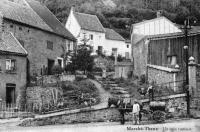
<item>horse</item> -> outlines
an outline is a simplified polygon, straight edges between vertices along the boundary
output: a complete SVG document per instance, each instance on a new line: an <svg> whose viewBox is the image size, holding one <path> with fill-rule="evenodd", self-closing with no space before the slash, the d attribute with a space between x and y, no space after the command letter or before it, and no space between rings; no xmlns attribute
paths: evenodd
<svg viewBox="0 0 200 132"><path fill-rule="evenodd" d="M110 108L113 104L117 109L119 106L120 102L122 102L122 99L118 98L109 98L108 101L108 108Z"/></svg>

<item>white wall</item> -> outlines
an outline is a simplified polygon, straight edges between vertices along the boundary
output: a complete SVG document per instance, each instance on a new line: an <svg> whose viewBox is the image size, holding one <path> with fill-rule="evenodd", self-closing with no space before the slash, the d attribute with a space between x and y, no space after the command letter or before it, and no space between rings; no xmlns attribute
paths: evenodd
<svg viewBox="0 0 200 132"><path fill-rule="evenodd" d="M106 51L106 55L111 55L112 53L112 48L117 48L117 53L125 57L125 52L129 52L129 58L131 54L131 46L129 43L129 48L127 48L127 43L126 45L125 41L110 40L106 39L105 42L105 44L103 46L103 52L105 50Z"/></svg>
<svg viewBox="0 0 200 132"><path fill-rule="evenodd" d="M103 51L105 50L107 53L107 55L111 55L112 51L112 48L116 48L118 49L118 53L124 56L125 56L125 52L129 52L129 56L131 53L131 44L128 49L127 46L127 44L125 44L125 41L109 40L105 39L105 33L97 32L86 30L81 29L81 28L73 13L73 10L71 10L67 21L65 26L77 39L77 43L78 45L82 44L82 41L81 41L84 37L84 33L88 39L91 36L89 35L93 35L93 40L89 40L88 44L89 43L94 49L94 51L95 53L97 49L98 51L98 46L102 46L103 47ZM67 42L66 45L67 49L73 49L73 43ZM69 45L71 46L68 46Z"/></svg>
<svg viewBox="0 0 200 132"><path fill-rule="evenodd" d="M170 33L181 32L181 30L170 21L167 18L163 17L159 17L161 18L152 19L154 20L149 20L136 24L133 25L133 33L135 34L150 35L163 34Z"/></svg>
<svg viewBox="0 0 200 132"><path fill-rule="evenodd" d="M88 43L92 46L94 47L94 51L96 51L98 48L98 46L103 46L105 42L105 33L91 31L85 30L81 30L80 33L80 35L77 39L78 43L77 41L78 45L83 43L82 42L81 40L85 37L84 36L85 34L87 39L88 38L89 39L91 34L92 36L93 34L93 40L90 39Z"/></svg>
<svg viewBox="0 0 200 132"><path fill-rule="evenodd" d="M66 23L65 28L67 29L76 37L79 35L81 28L73 13L73 11L71 10L68 18Z"/></svg>

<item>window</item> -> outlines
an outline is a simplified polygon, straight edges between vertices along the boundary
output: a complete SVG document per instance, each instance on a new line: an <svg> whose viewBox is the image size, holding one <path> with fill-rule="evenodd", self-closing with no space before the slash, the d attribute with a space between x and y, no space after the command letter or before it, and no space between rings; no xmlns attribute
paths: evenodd
<svg viewBox="0 0 200 132"><path fill-rule="evenodd" d="M10 28L13 28L13 25L11 23Z"/></svg>
<svg viewBox="0 0 200 132"><path fill-rule="evenodd" d="M53 42L51 41L47 41L47 49L53 50Z"/></svg>
<svg viewBox="0 0 200 132"><path fill-rule="evenodd" d="M127 48L129 48L129 45L127 45Z"/></svg>
<svg viewBox="0 0 200 132"><path fill-rule="evenodd" d="M90 38L90 40L93 40L93 35L91 33Z"/></svg>
<svg viewBox="0 0 200 132"><path fill-rule="evenodd" d="M7 59L6 62L6 71L16 71L16 60L12 59Z"/></svg>

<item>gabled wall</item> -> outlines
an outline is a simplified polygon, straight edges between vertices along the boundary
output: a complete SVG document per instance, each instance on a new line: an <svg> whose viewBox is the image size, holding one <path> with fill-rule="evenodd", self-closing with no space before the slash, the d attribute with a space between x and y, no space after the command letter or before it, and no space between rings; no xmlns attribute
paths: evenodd
<svg viewBox="0 0 200 132"><path fill-rule="evenodd" d="M76 38L79 36L81 29L81 28L73 13L73 8L70 12L70 13L65 26L67 30L68 29Z"/></svg>
<svg viewBox="0 0 200 132"><path fill-rule="evenodd" d="M134 34L150 35L163 34L170 33L181 32L181 30L170 21L167 18L163 17L159 17L161 18L157 18L155 19L149 20L139 23L133 25L132 32Z"/></svg>

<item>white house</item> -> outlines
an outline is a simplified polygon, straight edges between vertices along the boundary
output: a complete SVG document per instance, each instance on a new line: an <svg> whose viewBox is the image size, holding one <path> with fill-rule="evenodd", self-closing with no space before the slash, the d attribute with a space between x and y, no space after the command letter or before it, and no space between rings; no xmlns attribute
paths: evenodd
<svg viewBox="0 0 200 132"><path fill-rule="evenodd" d="M125 39L119 34L112 29L106 28L105 27L106 32L105 39L106 37L104 47L105 47L104 52L108 55L112 54L116 49L117 51L117 53L121 55L126 57L128 59L130 58L131 46L130 44L126 43L125 44Z"/></svg>
<svg viewBox="0 0 200 132"><path fill-rule="evenodd" d="M107 55L111 55L113 51L113 50L117 50L118 54L120 54L123 56L129 56L131 51L131 46L126 44L124 38L113 30L111 29L104 28L100 21L96 15L92 15L83 13L79 13L74 11L73 7L72 7L68 18L65 26L77 39L77 44L79 45L83 43L82 41L84 37L84 36L89 39L89 42L88 42L92 47L93 45L93 52L94 50L95 54L98 49ZM73 44L70 44L66 47L68 47L68 49L73 49Z"/></svg>
<svg viewBox="0 0 200 132"><path fill-rule="evenodd" d="M78 45L82 44L82 41L81 41L84 37L85 35L89 40L89 44L92 45L95 52L98 48L98 46L103 46L103 44L105 40L105 30L104 28L97 17L98 16L88 14L80 13L74 11L72 7L67 21L65 26L77 39L77 43ZM72 47L72 44L71 46L68 47Z"/></svg>

